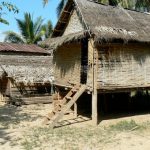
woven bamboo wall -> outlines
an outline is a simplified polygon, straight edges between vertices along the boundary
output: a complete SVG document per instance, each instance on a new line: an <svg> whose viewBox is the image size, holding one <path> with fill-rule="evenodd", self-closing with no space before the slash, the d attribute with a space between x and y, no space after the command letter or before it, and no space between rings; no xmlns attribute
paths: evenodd
<svg viewBox="0 0 150 150"><path fill-rule="evenodd" d="M84 29L80 21L78 15L77 17L77 13L76 10L74 10L71 17L69 22L65 30L63 35L66 35L78 32L85 30Z"/></svg>
<svg viewBox="0 0 150 150"><path fill-rule="evenodd" d="M98 49L99 55L98 68L98 80L97 78L98 84L98 88L101 89L108 89L125 88L129 88L146 87L150 86L150 48L143 45L138 46L136 45L121 46L115 45L117 46L103 47L99 47Z"/></svg>
<svg viewBox="0 0 150 150"><path fill-rule="evenodd" d="M4 70L7 74L8 77L12 78L17 82L31 83L44 82L44 83L52 80L53 76L53 70L52 59L54 59L50 56L35 56L17 55L12 55L6 54L8 55L0 55L0 67L2 71ZM1 76L3 75L0 70L0 74Z"/></svg>
<svg viewBox="0 0 150 150"><path fill-rule="evenodd" d="M69 83L80 83L81 64L81 46L78 44L69 44L61 47L54 53L54 58L53 60L55 68L55 72L54 75L56 84L67 85L69 85Z"/></svg>

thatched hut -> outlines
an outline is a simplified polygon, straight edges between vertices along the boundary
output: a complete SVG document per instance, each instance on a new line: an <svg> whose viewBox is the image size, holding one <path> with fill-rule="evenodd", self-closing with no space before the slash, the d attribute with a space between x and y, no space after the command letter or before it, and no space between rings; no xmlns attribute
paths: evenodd
<svg viewBox="0 0 150 150"><path fill-rule="evenodd" d="M42 43L44 45L50 49L54 49L54 58L53 62L55 66L55 85L68 87L74 84L82 83L87 85L87 90L92 91L92 112L93 120L97 123L97 93L127 91L132 91L133 89L148 88L150 87L150 14L124 9L119 6L115 7L101 4L90 0L68 0L68 1L57 23L51 38Z"/></svg>
<svg viewBox="0 0 150 150"><path fill-rule="evenodd" d="M4 43L0 43L0 90L1 100L12 102L13 100L13 102L17 101L29 104L32 103L48 102L50 101L51 89L51 84L53 80L53 79L52 56L48 56L51 55L45 50L35 45L17 44Z"/></svg>

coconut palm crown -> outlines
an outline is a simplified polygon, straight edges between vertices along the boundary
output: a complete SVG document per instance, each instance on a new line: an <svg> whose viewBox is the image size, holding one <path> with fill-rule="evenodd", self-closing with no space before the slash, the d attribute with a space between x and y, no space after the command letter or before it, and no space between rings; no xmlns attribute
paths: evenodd
<svg viewBox="0 0 150 150"><path fill-rule="evenodd" d="M40 41L41 41L43 37L45 38L49 36L52 31L52 25L50 21L48 22L48 26L47 24L43 25L43 21L42 17L38 17L34 22L32 17L30 13L25 13L24 16L24 20L16 19L18 27L20 32L19 34L12 31L9 31L5 32L6 36L4 40L5 42L18 43L36 44Z"/></svg>

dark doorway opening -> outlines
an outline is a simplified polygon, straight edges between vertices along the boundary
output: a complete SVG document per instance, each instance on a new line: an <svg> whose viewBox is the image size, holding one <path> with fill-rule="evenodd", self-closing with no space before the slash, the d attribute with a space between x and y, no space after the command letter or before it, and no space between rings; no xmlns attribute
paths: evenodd
<svg viewBox="0 0 150 150"><path fill-rule="evenodd" d="M88 66L88 38L84 38L83 40L82 38L81 45L81 82L82 84L86 84L87 80L87 76Z"/></svg>

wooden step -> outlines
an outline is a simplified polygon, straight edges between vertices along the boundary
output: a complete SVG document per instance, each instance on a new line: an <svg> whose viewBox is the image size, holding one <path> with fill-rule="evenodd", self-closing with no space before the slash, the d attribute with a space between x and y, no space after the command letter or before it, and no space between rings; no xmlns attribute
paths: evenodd
<svg viewBox="0 0 150 150"><path fill-rule="evenodd" d="M72 92L77 92L79 90L75 89L72 89Z"/></svg>
<svg viewBox="0 0 150 150"><path fill-rule="evenodd" d="M71 97L66 97L67 100L71 100L73 98Z"/></svg>
<svg viewBox="0 0 150 150"><path fill-rule="evenodd" d="M47 115L47 121L45 118L44 122L46 125L48 121L52 121L51 123L51 127L55 127L55 126L59 120L63 117L63 115L67 113L73 105L83 93L86 89L86 85L78 85L74 87L73 87L63 99L61 103L56 106L52 112ZM74 93L72 93L74 89L75 90L77 91ZM78 87L78 91L77 89Z"/></svg>

